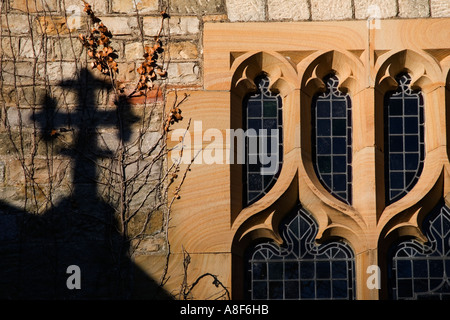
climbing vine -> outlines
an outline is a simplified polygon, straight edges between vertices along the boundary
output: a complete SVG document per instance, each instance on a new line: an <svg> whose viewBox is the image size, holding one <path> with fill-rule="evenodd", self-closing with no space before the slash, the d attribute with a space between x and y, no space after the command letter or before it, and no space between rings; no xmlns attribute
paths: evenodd
<svg viewBox="0 0 450 320"><path fill-rule="evenodd" d="M13 15L3 14L11 9L2 0L0 10L2 19L0 49L1 110L0 137L4 143L0 148L0 188L8 201L0 201L0 222L14 218L10 242L17 250L14 254L20 259L9 268L3 268L5 276L12 284L3 286L8 297L29 297L34 292L23 285L25 277L31 277L30 284L41 281L39 277L49 277L48 283L61 283L65 276L63 268L70 263L84 263L80 270L104 270L103 275L84 275L85 281L100 284L84 291L65 291L56 286L46 286L51 297L74 297L131 298L135 273L134 258L142 254L166 252L166 262L160 279L152 284L151 295L164 295L164 288L170 276L168 269L170 259L169 226L172 205L181 195L182 186L190 168L182 171L179 163L167 162L170 149L167 143L167 135L174 124L183 120L182 105L190 96L185 96L168 105L166 96L169 92L167 46L171 39L164 22L171 18L166 9L160 13L161 24L155 36L150 38L144 36L143 29L139 27L143 55L132 70L136 74L129 79L123 74L130 73L130 64L121 57L115 35L86 0L80 0L80 28L69 29L67 12L64 17L56 17L52 8L43 0L42 7L38 1L21 14L23 26L18 31ZM214 275L204 275L190 286L185 286L182 293L170 295L180 298L191 297L192 290L200 280ZM35 261L41 270L26 271L27 259L31 267ZM136 8L136 17L140 26L139 13ZM188 119L186 129L191 125Z"/></svg>

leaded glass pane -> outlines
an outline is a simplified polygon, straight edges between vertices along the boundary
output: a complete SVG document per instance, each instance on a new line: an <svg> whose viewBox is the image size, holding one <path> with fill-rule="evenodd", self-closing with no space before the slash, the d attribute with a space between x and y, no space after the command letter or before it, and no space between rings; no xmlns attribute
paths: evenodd
<svg viewBox="0 0 450 320"><path fill-rule="evenodd" d="M396 299L412 299L416 300L429 299L450 299L450 212L448 208L440 204L429 215L425 220L423 224L423 230L428 240L424 245L416 240L408 240L396 244L391 248L389 282L390 280L391 298Z"/></svg>
<svg viewBox="0 0 450 320"><path fill-rule="evenodd" d="M282 223L282 236L285 244L280 247L272 241L258 244L248 249L247 254L247 269L248 281L247 286L250 299L355 299L354 255L352 250L348 244L342 241L335 241L320 245L315 244L315 239L318 229L317 223L309 213L299 207Z"/></svg>
<svg viewBox="0 0 450 320"><path fill-rule="evenodd" d="M338 78L334 75L330 75L324 80L327 88L326 92L316 95L313 100L312 107L312 119L313 161L317 176L324 187L335 197L351 205L352 147L351 106L351 101L349 95L345 94L338 90Z"/></svg>
<svg viewBox="0 0 450 320"><path fill-rule="evenodd" d="M283 152L282 137L282 100L280 95L274 93L269 90L269 77L262 75L255 79L255 83L258 89L255 93L248 95L244 101L244 126L247 132L245 145L246 151L246 157L244 173L244 205L250 204L258 200L269 191L276 181L281 168Z"/></svg>
<svg viewBox="0 0 450 320"><path fill-rule="evenodd" d="M423 98L420 91L414 91L410 89L411 78L407 73L398 75L397 80L399 86L396 91L388 93L385 98L385 139L386 173L387 188L386 193L387 202L391 203L399 199L408 193L414 186L418 180L422 170L425 155L424 140L424 117Z"/></svg>

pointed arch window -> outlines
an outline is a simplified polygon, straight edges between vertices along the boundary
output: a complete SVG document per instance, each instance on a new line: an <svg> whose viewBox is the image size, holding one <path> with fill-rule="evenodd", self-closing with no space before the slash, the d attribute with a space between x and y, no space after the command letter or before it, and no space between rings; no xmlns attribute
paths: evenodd
<svg viewBox="0 0 450 320"><path fill-rule="evenodd" d="M391 296L394 299L429 299L446 300L450 299L450 212L449 208L440 204L427 216L422 226L428 241L424 244L414 239L405 241L398 243L391 248L390 282Z"/></svg>
<svg viewBox="0 0 450 320"><path fill-rule="evenodd" d="M401 73L396 78L398 85L397 91L388 92L385 96L384 106L385 124L385 149L386 187L386 199L389 204L401 198L409 192L417 182L422 171L425 156L424 133L424 103L421 91L414 91L410 88L411 78L409 74L405 73Z"/></svg>
<svg viewBox="0 0 450 320"><path fill-rule="evenodd" d="M296 207L282 224L281 234L285 245L279 246L272 241L258 244L250 248L247 252L248 281L247 282L249 298L254 299L272 299L276 300L299 299L312 299L317 300L336 299L347 300L355 298L355 282L354 255L350 246L345 242L338 240L318 245L314 242L318 229L317 223L312 216L300 207Z"/></svg>
<svg viewBox="0 0 450 320"><path fill-rule="evenodd" d="M331 74L324 79L326 87L326 92L316 94L312 103L312 150L314 167L317 175L321 183L332 195L350 205L352 201L352 119L351 100L349 95L338 90L338 86L339 80L336 75Z"/></svg>
<svg viewBox="0 0 450 320"><path fill-rule="evenodd" d="M243 107L244 115L244 127L246 130L246 135L245 150L246 154L244 174L244 206L253 203L262 197L269 191L276 181L281 168L283 158L282 115L282 99L279 93L272 92L269 88L270 80L266 74L262 74L254 80L257 87L257 91L246 96Z"/></svg>

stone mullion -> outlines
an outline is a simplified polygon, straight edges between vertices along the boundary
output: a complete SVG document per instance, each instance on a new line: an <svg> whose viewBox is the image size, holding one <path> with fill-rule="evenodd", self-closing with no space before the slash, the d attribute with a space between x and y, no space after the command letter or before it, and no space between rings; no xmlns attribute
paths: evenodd
<svg viewBox="0 0 450 320"><path fill-rule="evenodd" d="M353 122L353 160L352 164L353 170L353 206L361 216L365 223L365 227L364 234L360 235L361 240L366 242L364 248L361 252L355 252L356 258L356 285L357 299L362 300L368 300L378 299L378 290L374 290L367 287L368 267L372 265L377 265L377 218L381 212L384 199L380 199L380 194L385 194L379 192L383 182L379 170L380 162L379 151L376 146L375 109L375 93L373 88L369 87L359 92L352 96Z"/></svg>

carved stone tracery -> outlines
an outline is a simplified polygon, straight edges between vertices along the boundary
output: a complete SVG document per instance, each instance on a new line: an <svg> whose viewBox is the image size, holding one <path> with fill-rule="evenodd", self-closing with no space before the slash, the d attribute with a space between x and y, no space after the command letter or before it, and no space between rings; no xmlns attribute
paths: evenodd
<svg viewBox="0 0 450 320"><path fill-rule="evenodd" d="M282 241L278 231L278 223L292 208L297 200L317 219L319 230L315 239L320 242L337 237L347 240L353 248L356 256L372 248L385 247L395 238L402 236L411 236L423 242L427 240L420 230L421 220L448 191L444 186L449 179L445 169L448 165L446 154L446 123L439 115L446 114L445 104L434 104L441 99L445 88L445 66L441 66L433 57L424 51L418 52L406 49L399 51L388 51L377 58L375 81L368 90L374 90L373 107L360 108L368 102L363 80L366 75L363 61L350 52L329 51L325 52L316 51L297 55L303 58L296 64L281 54L274 52L243 53L232 65L234 72L231 90L241 93L254 87L252 80L259 72L266 72L271 80L271 88L283 94L283 118L294 122L284 124L284 135L287 145L298 134L300 142L284 152L285 161L279 179L269 194L253 205L240 211L237 215L232 227L235 235L233 247L240 251L251 241L258 238L271 238L280 245ZM417 184L406 197L387 207L380 205L385 199L379 188L375 187L369 190L362 190L354 196L366 197L362 193L373 193L368 196L374 199L374 209L367 208L367 204L356 201L354 206L348 205L331 196L318 181L311 162L311 123L310 112L311 100L315 93L323 91L325 86L323 79L328 73L335 73L339 79L339 90L351 93L355 113L353 124L356 132L364 132L367 118L375 119L373 128L368 128L368 134L373 131L373 145L357 145L353 156L355 169L367 166L364 157L358 157L358 152L365 152L372 146L372 157L378 159L371 162L374 182L379 185L384 182L375 176L381 173L383 158L377 157L376 153L383 152L383 142L379 139L383 134L382 114L384 94L398 86L395 77L402 72L408 72L412 77L411 88L422 90L425 97L426 156L423 174ZM365 179L363 170L356 169L353 179Z"/></svg>

